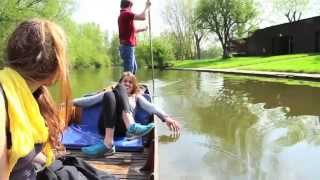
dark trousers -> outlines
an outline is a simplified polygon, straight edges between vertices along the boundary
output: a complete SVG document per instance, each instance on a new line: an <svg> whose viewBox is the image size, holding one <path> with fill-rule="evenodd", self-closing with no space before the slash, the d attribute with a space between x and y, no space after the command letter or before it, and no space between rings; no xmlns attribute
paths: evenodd
<svg viewBox="0 0 320 180"><path fill-rule="evenodd" d="M101 134L104 135L105 133L105 128L114 128L115 130L115 134L114 132L115 137L120 136L125 136L126 132L126 128L122 117L122 112L130 112L130 107L126 88L122 85L118 84L113 90L105 93L103 98L102 105L102 110L101 115L99 121L99 129Z"/></svg>

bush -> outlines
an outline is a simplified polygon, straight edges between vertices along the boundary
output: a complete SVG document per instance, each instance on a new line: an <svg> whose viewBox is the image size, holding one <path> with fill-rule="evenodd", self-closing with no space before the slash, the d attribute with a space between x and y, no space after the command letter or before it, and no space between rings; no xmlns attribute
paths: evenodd
<svg viewBox="0 0 320 180"><path fill-rule="evenodd" d="M174 59L173 47L172 46L167 40L159 38L155 38L154 40L153 38L153 48L154 66L159 68L163 68L169 66L171 61L175 60ZM149 41L145 40L145 41L140 42L136 49L136 54L138 62L140 65L146 65L149 67L153 66L152 65L150 53L150 48Z"/></svg>
<svg viewBox="0 0 320 180"><path fill-rule="evenodd" d="M77 24L71 21L63 23L68 37L69 48L68 51L72 66L76 68L84 68L91 67L98 68L104 66L110 66L111 62L107 52L107 46L104 40L104 33L100 29L98 25L93 23Z"/></svg>
<svg viewBox="0 0 320 180"><path fill-rule="evenodd" d="M218 46L212 46L202 52L202 57L200 58L205 59L210 59L218 57L221 57L222 56L222 52L223 52L222 48Z"/></svg>
<svg viewBox="0 0 320 180"><path fill-rule="evenodd" d="M116 65L114 66L120 65L122 64L122 60L120 59L119 50L119 46L120 46L118 34L113 34L111 41L110 46L108 50L108 54L110 55L112 65Z"/></svg>

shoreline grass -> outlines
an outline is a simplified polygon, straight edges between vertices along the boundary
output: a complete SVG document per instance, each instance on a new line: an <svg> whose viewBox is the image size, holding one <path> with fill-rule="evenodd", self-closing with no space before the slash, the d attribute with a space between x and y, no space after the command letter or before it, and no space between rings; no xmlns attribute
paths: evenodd
<svg viewBox="0 0 320 180"><path fill-rule="evenodd" d="M228 59L221 59L221 58L201 60L193 60L173 61L173 68L197 68L220 69L228 69L251 70L262 71L285 72L308 73L320 73L320 54L316 54L302 54L286 55L272 56L260 57L256 56L248 57L235 57Z"/></svg>

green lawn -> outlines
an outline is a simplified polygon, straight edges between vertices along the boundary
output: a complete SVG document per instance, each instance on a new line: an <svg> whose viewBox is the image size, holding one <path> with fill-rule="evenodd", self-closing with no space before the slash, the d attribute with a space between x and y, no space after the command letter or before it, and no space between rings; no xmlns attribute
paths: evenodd
<svg viewBox="0 0 320 180"><path fill-rule="evenodd" d="M175 68L201 68L224 69L229 69L227 68L246 70L272 71L287 72L320 73L320 54L296 54L294 55L283 55L279 56L259 57L236 57L225 60L221 59L198 60L194 60L174 61L173 63Z"/></svg>

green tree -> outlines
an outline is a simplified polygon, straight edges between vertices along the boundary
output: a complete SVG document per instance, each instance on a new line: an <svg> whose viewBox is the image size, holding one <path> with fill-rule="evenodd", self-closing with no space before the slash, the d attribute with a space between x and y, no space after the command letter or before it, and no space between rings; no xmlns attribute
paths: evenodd
<svg viewBox="0 0 320 180"><path fill-rule="evenodd" d="M173 47L169 41L169 40L164 38L164 37L153 38L153 47L154 65L157 67L162 68L168 66L169 66L169 62L174 60L175 59L173 51ZM152 67L151 59L150 54L150 48L148 39L140 42L136 49L136 54L139 65L147 65L148 67Z"/></svg>
<svg viewBox="0 0 320 180"><path fill-rule="evenodd" d="M68 44L68 57L72 65L76 64L75 63L76 58L77 54L76 50L78 45L79 45L77 35L78 37L78 26L71 18L67 17L61 22L61 23L67 36Z"/></svg>
<svg viewBox="0 0 320 180"><path fill-rule="evenodd" d="M78 30L75 35L71 35L71 42L72 50L75 52L70 53L74 56L73 58L74 66L79 67L85 67L92 66L96 67L105 66L109 66L110 64L110 60L108 56L107 55L107 48L104 39L104 34L100 29L98 25L93 23L84 23L86 24L79 25L76 27Z"/></svg>
<svg viewBox="0 0 320 180"><path fill-rule="evenodd" d="M73 0L1 0L0 3L0 56L3 57L3 52L6 42L7 38L9 34L17 24L23 20L33 18L44 18L60 22L66 17L70 16L71 11L73 7Z"/></svg>
<svg viewBox="0 0 320 180"><path fill-rule="evenodd" d="M309 0L272 0L274 12L275 11L283 15L287 18L288 22L291 23L300 20L303 12L305 11L309 3Z"/></svg>
<svg viewBox="0 0 320 180"><path fill-rule="evenodd" d="M192 14L194 14L193 18L192 27L192 32L194 37L195 45L196 57L197 59L201 59L202 58L202 54L201 45L202 41L207 38L208 33L207 29L205 29L202 25L200 21L198 21L195 15L195 13Z"/></svg>
<svg viewBox="0 0 320 180"><path fill-rule="evenodd" d="M122 62L120 58L119 51L119 46L120 44L118 34L113 34L112 38L111 39L110 48L109 46L108 52L111 58L111 61L113 65L121 65Z"/></svg>
<svg viewBox="0 0 320 180"><path fill-rule="evenodd" d="M232 39L237 38L237 32L239 32L239 28L244 29L255 19L257 15L257 11L254 4L254 0L200 0L198 3L197 9L196 11L198 20L202 24L204 28L217 35L223 49L223 58L227 58L230 57L230 43Z"/></svg>
<svg viewBox="0 0 320 180"><path fill-rule="evenodd" d="M206 59L217 58L217 57L221 57L222 53L222 51L221 47L219 47L216 45L212 46L211 46L204 50L203 49L202 57Z"/></svg>
<svg viewBox="0 0 320 180"><path fill-rule="evenodd" d="M22 20L30 18L39 17L45 18L53 20L62 20L65 16L69 16L72 8L73 8L73 0L0 0L0 23L1 31L0 38L11 30L12 26L21 21Z"/></svg>
<svg viewBox="0 0 320 180"><path fill-rule="evenodd" d="M110 59L107 54L107 45L104 39L105 37L104 33L101 31L99 26L93 23L79 24L75 23L70 17L74 7L74 0L0 0L0 56L3 57L3 51L9 34L18 23L24 20L32 18L45 18L56 22L64 28L68 38L68 53L71 63L74 67L91 66L97 67L104 66L108 66L110 63ZM0 64L2 63L2 58Z"/></svg>
<svg viewBox="0 0 320 180"><path fill-rule="evenodd" d="M193 17L193 4L192 0L168 0L164 11L163 12L164 20L168 25L170 29L168 34L174 39L173 43L175 54L176 59L189 59L193 58L194 54L194 43L192 27Z"/></svg>

